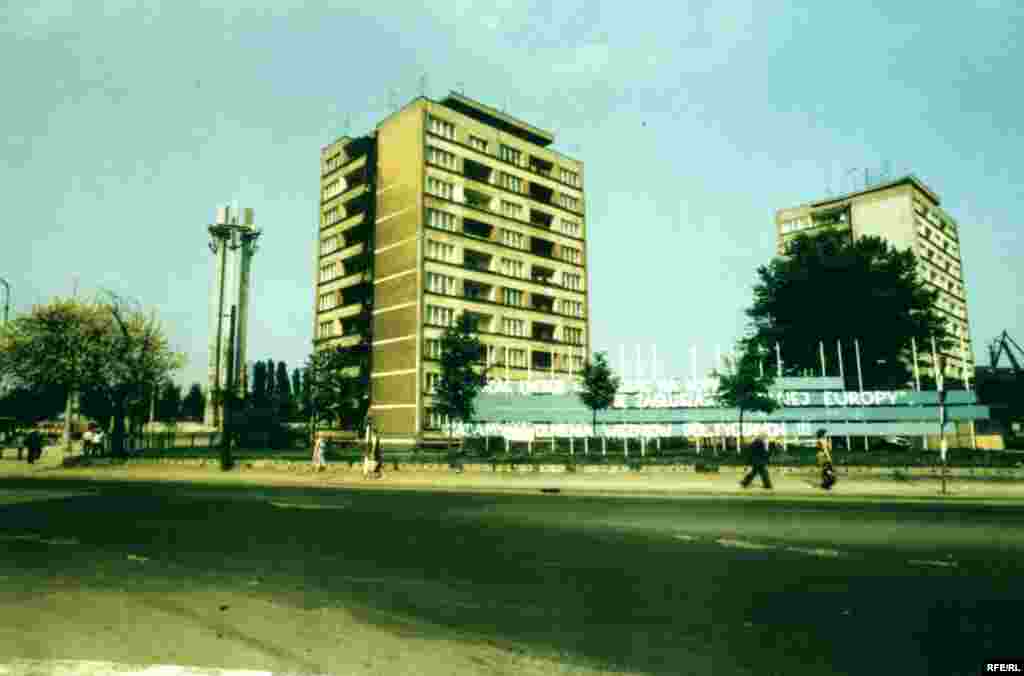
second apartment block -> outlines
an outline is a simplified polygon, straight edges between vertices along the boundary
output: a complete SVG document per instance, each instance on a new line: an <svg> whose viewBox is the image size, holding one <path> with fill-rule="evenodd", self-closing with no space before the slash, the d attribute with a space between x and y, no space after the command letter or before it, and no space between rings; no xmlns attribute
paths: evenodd
<svg viewBox="0 0 1024 676"><path fill-rule="evenodd" d="M974 362L960 244L960 229L955 220L940 207L940 198L914 175L908 175L895 180L868 187L863 190L778 211L776 217L778 253L784 255L789 240L803 234L812 235L831 230L840 230L855 238L867 235L881 237L897 248L913 250L918 260L918 274L925 284L939 291L936 309L946 320L946 331L956 347L947 354L946 377L959 379L974 378ZM920 345L923 368L931 368L930 350Z"/></svg>
<svg viewBox="0 0 1024 676"><path fill-rule="evenodd" d="M356 138L344 137L322 150L320 228L316 256L315 345L357 345L364 334L370 334L371 416L383 433L394 439L413 440L440 434L443 421L433 412L431 392L439 370L440 336L459 314L470 316L487 351L487 364L491 378L569 378L579 373L590 346L583 164L550 149L554 135L454 92L440 101L420 97L379 123L372 134Z"/></svg>

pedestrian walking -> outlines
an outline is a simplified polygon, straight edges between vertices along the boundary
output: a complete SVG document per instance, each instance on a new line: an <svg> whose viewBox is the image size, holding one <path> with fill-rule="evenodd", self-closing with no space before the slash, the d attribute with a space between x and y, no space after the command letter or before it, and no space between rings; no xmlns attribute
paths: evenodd
<svg viewBox="0 0 1024 676"><path fill-rule="evenodd" d="M382 472L381 438L379 433L375 428L372 441L372 455L371 459L372 463L372 473L375 478L382 478Z"/></svg>
<svg viewBox="0 0 1024 676"><path fill-rule="evenodd" d="M104 455L105 434L101 428L97 428L92 437L92 449L94 455Z"/></svg>
<svg viewBox="0 0 1024 676"><path fill-rule="evenodd" d="M42 436L40 434L37 430L32 430L28 435L25 442L28 452L27 460L29 464L33 464L41 457L43 444Z"/></svg>
<svg viewBox="0 0 1024 676"><path fill-rule="evenodd" d="M821 488L829 491L836 482L836 478L835 473L829 440L825 429L819 429L817 432L817 444L818 450L816 456L816 460L820 472Z"/></svg>
<svg viewBox="0 0 1024 676"><path fill-rule="evenodd" d="M770 477L768 473L767 467L769 459L769 449L764 439L759 437L754 439L751 445L750 456L751 469L745 476L741 482L742 488L748 488L756 475L760 475L764 489L772 489Z"/></svg>
<svg viewBox="0 0 1024 676"><path fill-rule="evenodd" d="M364 442L363 467L363 472L364 478L369 478L371 473L372 465L371 467L375 432L372 420L368 418L365 429Z"/></svg>
<svg viewBox="0 0 1024 676"><path fill-rule="evenodd" d="M322 471L326 469L325 453L326 447L326 441L324 437L319 437L314 444L313 453L313 465L314 471Z"/></svg>

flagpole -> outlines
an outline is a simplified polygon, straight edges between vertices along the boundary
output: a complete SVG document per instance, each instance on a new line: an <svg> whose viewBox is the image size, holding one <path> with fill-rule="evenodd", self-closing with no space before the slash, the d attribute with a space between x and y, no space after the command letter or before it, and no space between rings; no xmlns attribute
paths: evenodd
<svg viewBox="0 0 1024 676"><path fill-rule="evenodd" d="M840 375L844 394L846 390L844 366L841 343L841 339L837 339L837 351ZM849 433L845 434L846 442L846 448L848 451L852 451L852 447Z"/></svg>
<svg viewBox="0 0 1024 676"><path fill-rule="evenodd" d="M821 372L822 378L826 377L825 353L824 348L823 341L819 341L820 356L821 366Z"/></svg>
<svg viewBox="0 0 1024 676"><path fill-rule="evenodd" d="M937 389L940 376L937 371L937 365L938 365L936 344L934 334L931 338L932 362L932 373Z"/></svg>
<svg viewBox="0 0 1024 676"><path fill-rule="evenodd" d="M857 370L858 379L859 391L863 392L863 383L861 367L861 361L859 347L859 340L855 338L854 340L855 344L855 350Z"/></svg>
<svg viewBox="0 0 1024 676"><path fill-rule="evenodd" d="M916 345L916 337L911 338L912 345L914 369L915 385L917 391L921 391L919 366L918 357L918 353Z"/></svg>
<svg viewBox="0 0 1024 676"><path fill-rule="evenodd" d="M971 391L970 382L970 371L968 368L968 356L966 346L966 342L962 333L960 334L962 369L963 370L965 386L967 391Z"/></svg>
<svg viewBox="0 0 1024 676"><path fill-rule="evenodd" d="M777 364L777 377L782 377L782 363L780 346L778 341L776 341L775 348L776 348Z"/></svg>

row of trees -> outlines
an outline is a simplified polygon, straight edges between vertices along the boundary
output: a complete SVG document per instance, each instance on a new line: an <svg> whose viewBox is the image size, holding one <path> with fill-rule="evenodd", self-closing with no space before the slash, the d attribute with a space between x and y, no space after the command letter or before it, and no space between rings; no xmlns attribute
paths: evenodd
<svg viewBox="0 0 1024 676"><path fill-rule="evenodd" d="M0 329L0 380L7 402L13 404L14 415L37 420L38 413L49 414L43 407L33 405L33 400L52 404L58 398L65 402L65 440L70 442L73 402L78 398L82 414L103 424L112 423L111 441L114 452L122 453L127 424L141 426L157 383L165 381L185 363L184 355L171 349L164 331L155 313L146 313L138 303L108 291L95 300L60 298L48 304L34 307L28 314L16 318Z"/></svg>

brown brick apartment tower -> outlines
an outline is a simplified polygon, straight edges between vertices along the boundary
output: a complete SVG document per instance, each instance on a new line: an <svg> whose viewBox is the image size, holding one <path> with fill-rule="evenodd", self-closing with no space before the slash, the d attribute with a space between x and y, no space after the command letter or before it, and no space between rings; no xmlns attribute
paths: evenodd
<svg viewBox="0 0 1024 676"><path fill-rule="evenodd" d="M372 134L355 138L344 137L322 150L320 225L316 256L315 347L358 345L364 332L370 331L371 417L388 440L405 443L441 435L441 420L432 411L431 390L439 369L439 339L445 327L463 312L471 317L485 346L492 379L575 379L590 348L587 260L582 163L550 149L554 135L454 92L440 101L420 97L380 122Z"/></svg>

